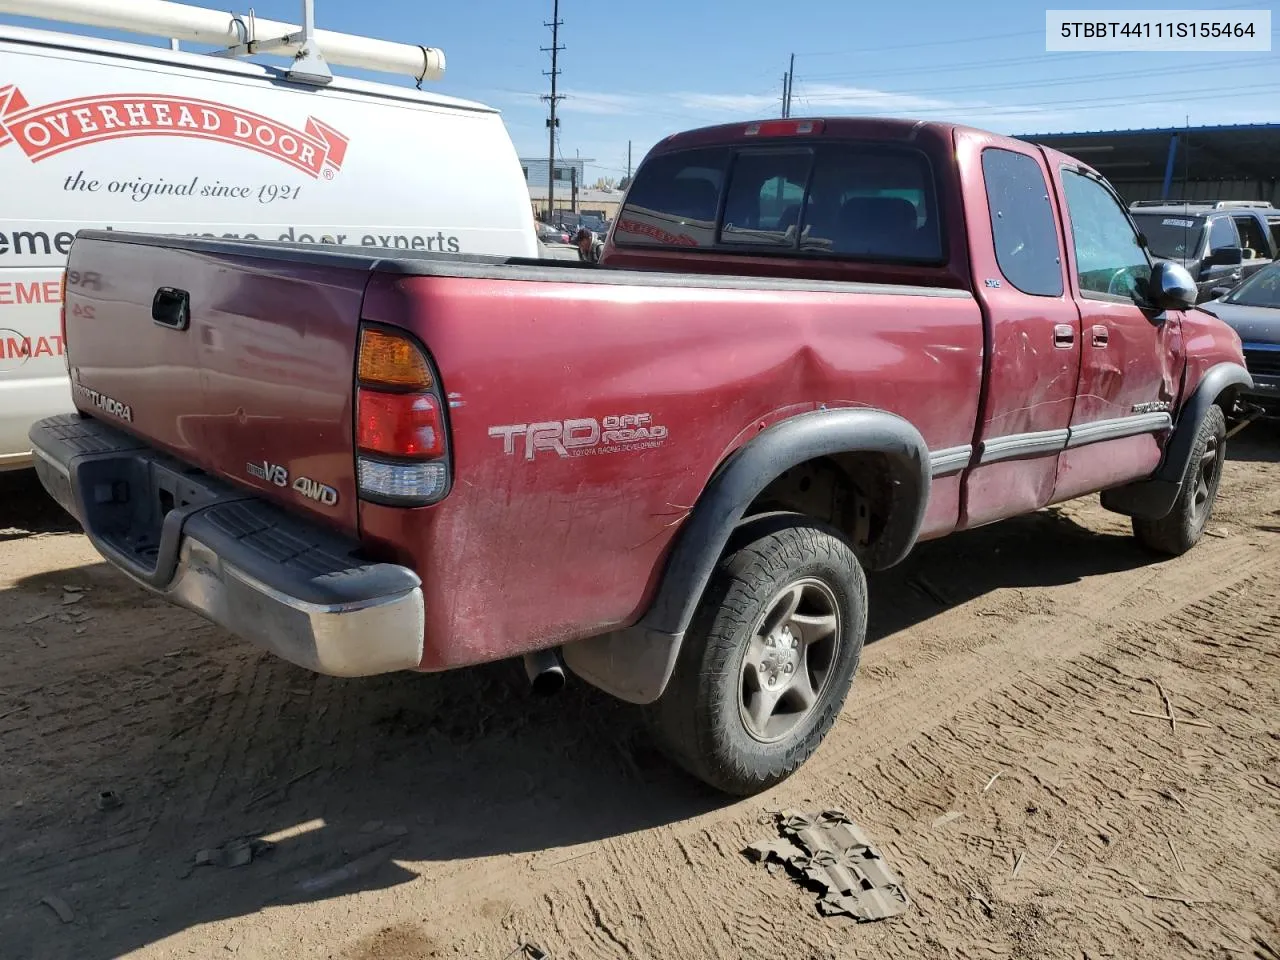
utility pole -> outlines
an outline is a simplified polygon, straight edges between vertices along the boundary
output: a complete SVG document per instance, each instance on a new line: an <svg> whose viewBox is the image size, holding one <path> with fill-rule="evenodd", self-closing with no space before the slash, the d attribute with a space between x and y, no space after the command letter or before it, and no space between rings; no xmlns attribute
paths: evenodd
<svg viewBox="0 0 1280 960"><path fill-rule="evenodd" d="M628 182L632 175L632 141L629 139L628 144L627 173Z"/></svg>
<svg viewBox="0 0 1280 960"><path fill-rule="evenodd" d="M788 73L784 73L782 80L781 115L782 118L786 118L787 114L788 87L789 79Z"/></svg>
<svg viewBox="0 0 1280 960"><path fill-rule="evenodd" d="M784 117L790 118L792 110L792 96L794 84L794 64L795 56L793 52L790 57L790 61L785 92L785 102Z"/></svg>
<svg viewBox="0 0 1280 960"><path fill-rule="evenodd" d="M558 125L556 114L556 107L559 100L564 99L564 95L557 95L558 63L558 53L565 48L558 44L558 29L563 24L558 15L559 0L553 0L553 21L543 23L552 30L552 46L548 48L540 48L542 52L549 52L551 56L551 71L544 71L544 76L550 76L550 95L540 97L550 104L550 114L547 123L549 131L548 199L547 215L549 222L554 220L554 196L556 141Z"/></svg>

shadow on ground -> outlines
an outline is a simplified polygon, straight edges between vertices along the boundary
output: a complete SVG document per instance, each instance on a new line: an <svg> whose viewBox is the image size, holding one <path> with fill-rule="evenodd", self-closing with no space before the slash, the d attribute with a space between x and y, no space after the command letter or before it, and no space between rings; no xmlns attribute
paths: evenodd
<svg viewBox="0 0 1280 960"><path fill-rule="evenodd" d="M1267 420L1250 423L1238 434L1229 439L1227 445L1227 456L1229 460L1249 462L1280 463L1280 422Z"/></svg>
<svg viewBox="0 0 1280 960"><path fill-rule="evenodd" d="M33 468L0 472L0 542L28 537L34 534L80 532L80 525L45 492Z"/></svg>
<svg viewBox="0 0 1280 960"><path fill-rule="evenodd" d="M509 868L517 878L602 849L562 849L681 821L730 802L675 770L653 751L634 711L576 682L554 700L532 700L518 668L508 662L443 675L341 680L316 676L246 647L196 618L159 603L106 567L98 564L25 578L0 599L31 601L78 579L94 586L83 606L97 613L91 630L46 636L50 659L61 641L84 644L84 656L29 663L0 682L0 846L6 858L0 882L0 953L17 957L114 958L201 923L252 914L268 906L326 899L361 890L382 890L418 880L414 864L516 854ZM1056 510L1043 512L923 545L901 567L872 577L871 639L880 639L999 587L1068 583L1150 562L1130 537L1092 533ZM433 880L451 902L484 900L462 867ZM71 521L50 503L41 529L62 530ZM274 849L247 852L242 840L274 836ZM68 924L41 897L55 896L73 912ZM100 810L96 801L108 789L120 798L119 808ZM201 851L214 863L196 865Z"/></svg>

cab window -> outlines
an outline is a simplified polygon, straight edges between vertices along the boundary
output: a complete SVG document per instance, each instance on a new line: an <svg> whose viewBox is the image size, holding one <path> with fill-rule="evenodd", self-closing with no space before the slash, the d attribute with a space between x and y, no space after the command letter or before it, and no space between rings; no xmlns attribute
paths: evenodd
<svg viewBox="0 0 1280 960"><path fill-rule="evenodd" d="M1030 156L1001 148L988 148L982 152L982 165L997 263L1005 279L1021 292L1038 296L1058 297L1062 295L1064 287L1057 227L1052 212L1049 190L1039 164Z"/></svg>

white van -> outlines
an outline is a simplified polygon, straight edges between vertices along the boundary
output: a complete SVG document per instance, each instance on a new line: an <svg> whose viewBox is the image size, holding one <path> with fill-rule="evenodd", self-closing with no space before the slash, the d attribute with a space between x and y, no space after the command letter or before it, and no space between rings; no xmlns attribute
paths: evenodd
<svg viewBox="0 0 1280 960"><path fill-rule="evenodd" d="M72 409L60 330L62 270L76 231L85 228L351 244L392 249L534 257L540 253L524 172L498 111L484 105L402 87L337 77L325 87L290 82L284 70L233 59L0 25L0 470L30 463L27 432L33 420Z"/></svg>

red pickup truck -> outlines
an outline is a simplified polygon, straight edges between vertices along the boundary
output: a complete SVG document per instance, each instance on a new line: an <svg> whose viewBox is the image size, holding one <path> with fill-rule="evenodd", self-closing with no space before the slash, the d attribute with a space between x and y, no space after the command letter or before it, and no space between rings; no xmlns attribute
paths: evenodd
<svg viewBox="0 0 1280 960"><path fill-rule="evenodd" d="M727 125L669 136L640 165L598 265L82 231L67 264L64 334L78 414L40 421L30 433L43 485L79 520L100 553L142 585L305 668L336 676L442 670L522 655L536 687L551 687L571 673L648 711L659 739L676 762L720 790L747 795L783 780L810 755L835 720L858 667L868 610L864 572L896 565L917 543L1098 491L1153 550L1178 555L1199 540L1216 495L1236 392L1251 385L1236 334L1195 305L1196 286L1181 266L1152 259L1124 204L1093 169L1054 150L947 123L812 118Z"/></svg>

